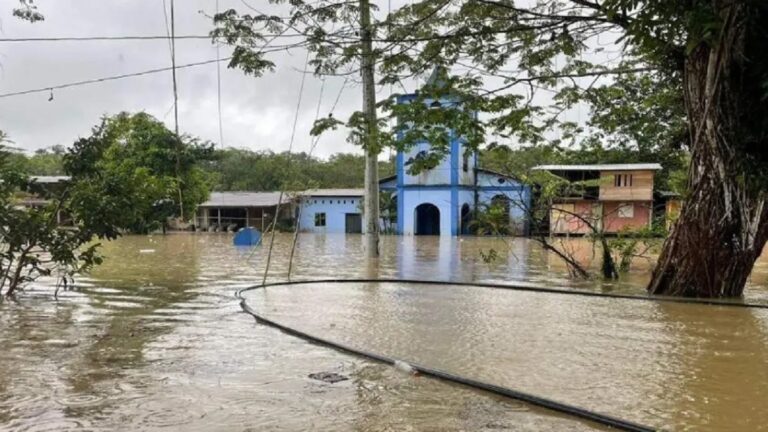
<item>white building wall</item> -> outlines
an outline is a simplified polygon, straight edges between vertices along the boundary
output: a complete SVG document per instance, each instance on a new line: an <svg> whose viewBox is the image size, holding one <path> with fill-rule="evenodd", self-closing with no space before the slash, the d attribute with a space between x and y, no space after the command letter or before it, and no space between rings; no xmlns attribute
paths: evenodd
<svg viewBox="0 0 768 432"><path fill-rule="evenodd" d="M408 174L411 165L404 165L404 185L447 185L451 183L451 174L450 157L448 156L443 159L439 165L432 169L424 171L415 176ZM413 158L422 151L429 152L430 148L430 143L422 143L414 146L408 151L404 153L404 163Z"/></svg>
<svg viewBox="0 0 768 432"><path fill-rule="evenodd" d="M447 188L443 190L439 189L431 189L413 190L407 189L403 190L404 203L403 220L403 235L415 235L415 223L416 207L424 203L429 203L434 205L440 210L440 231L441 235L450 235L451 231L451 190Z"/></svg>
<svg viewBox="0 0 768 432"><path fill-rule="evenodd" d="M346 233L346 214L350 213L362 215L362 197L358 196L354 197L344 196L331 197L325 196L309 196L302 199L302 206L299 229L303 232L324 233ZM315 215L318 213L325 213L326 217L326 226L315 226Z"/></svg>

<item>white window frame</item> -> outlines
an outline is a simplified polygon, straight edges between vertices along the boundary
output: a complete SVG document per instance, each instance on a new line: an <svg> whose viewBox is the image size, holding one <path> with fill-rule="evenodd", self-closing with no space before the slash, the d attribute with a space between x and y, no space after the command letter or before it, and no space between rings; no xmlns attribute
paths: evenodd
<svg viewBox="0 0 768 432"><path fill-rule="evenodd" d="M627 218L629 219L634 218L634 203L620 203L617 208L617 214L618 218Z"/></svg>

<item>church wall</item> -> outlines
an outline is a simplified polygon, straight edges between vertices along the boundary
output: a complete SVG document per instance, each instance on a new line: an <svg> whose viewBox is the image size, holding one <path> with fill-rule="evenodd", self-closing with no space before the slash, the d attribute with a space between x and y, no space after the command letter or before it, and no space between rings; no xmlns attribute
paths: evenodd
<svg viewBox="0 0 768 432"><path fill-rule="evenodd" d="M441 235L450 235L451 231L451 190L449 186L442 189L432 188L424 190L416 189L406 189L401 192L403 206L402 211L397 212L402 217L401 232L404 235L415 235L415 210L418 205L425 203L429 203L434 205L440 210L440 231Z"/></svg>

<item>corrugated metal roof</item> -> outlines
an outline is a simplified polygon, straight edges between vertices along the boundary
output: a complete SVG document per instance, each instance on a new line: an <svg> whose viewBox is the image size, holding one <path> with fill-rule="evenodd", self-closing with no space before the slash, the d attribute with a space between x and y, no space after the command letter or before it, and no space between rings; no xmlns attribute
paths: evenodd
<svg viewBox="0 0 768 432"><path fill-rule="evenodd" d="M200 207L262 207L275 206L278 204L280 192L212 192L208 200L200 205ZM282 204L291 201L287 193L283 195Z"/></svg>
<svg viewBox="0 0 768 432"><path fill-rule="evenodd" d="M596 164L574 165L542 165L534 167L533 170L562 171L618 171L641 170L661 170L662 166L657 163L638 163L634 164Z"/></svg>
<svg viewBox="0 0 768 432"><path fill-rule="evenodd" d="M308 190L302 193L303 195L308 196L341 197L362 197L364 194L364 189L311 189L313 190Z"/></svg>

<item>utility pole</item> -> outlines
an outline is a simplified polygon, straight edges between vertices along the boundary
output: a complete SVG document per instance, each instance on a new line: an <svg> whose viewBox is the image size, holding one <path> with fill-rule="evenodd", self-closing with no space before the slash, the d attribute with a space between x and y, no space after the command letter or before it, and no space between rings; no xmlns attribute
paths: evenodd
<svg viewBox="0 0 768 432"><path fill-rule="evenodd" d="M372 40L370 6L370 0L359 0L360 9L361 37L361 68L363 87L363 113L365 118L366 128L363 145L365 157L365 180L364 201L365 229L365 250L367 258L377 258L379 254L379 208L378 159L379 149L376 110L376 103L374 73L374 56L372 46Z"/></svg>
<svg viewBox="0 0 768 432"><path fill-rule="evenodd" d="M179 134L178 109L178 97L176 72L175 49L175 23L174 0L170 0L171 49L172 70L174 109L175 141L176 141L176 174L178 185L179 207L181 221L184 221L183 201L181 179L180 173L181 169L181 159L182 143Z"/></svg>

